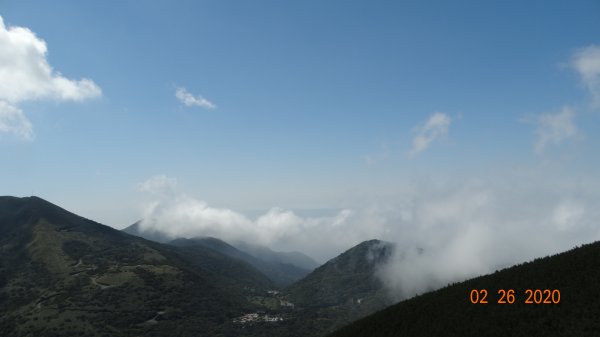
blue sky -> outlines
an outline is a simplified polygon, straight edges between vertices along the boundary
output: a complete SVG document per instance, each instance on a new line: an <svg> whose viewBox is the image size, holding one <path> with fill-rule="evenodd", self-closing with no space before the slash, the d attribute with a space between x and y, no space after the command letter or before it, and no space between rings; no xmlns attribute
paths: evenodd
<svg viewBox="0 0 600 337"><path fill-rule="evenodd" d="M4 36L13 36L13 40L1 40L3 81L0 98L0 184L3 195L38 195L90 218L120 228L146 215L148 203L175 194L225 212L265 211L276 207L297 212L319 209L354 210L368 204L377 209L394 209L398 200L424 200L432 196L451 195L478 180L494 195L505 195L494 186L531 185L523 197L547 190L559 191L539 211L540 217L557 209L565 198L584 206L598 197L598 155L600 116L600 4L596 1L378 1L61 1L45 2L3 0L0 4ZM24 27L47 45L46 54L19 48L28 44L14 27ZM42 60L52 68L45 78L32 70ZM366 231L343 243L385 233ZM177 89L189 95L188 105L176 96ZM55 81L59 76L69 83L71 90ZM33 84L20 91L10 91L29 81ZM584 211L583 219L597 219ZM25 61L13 63L16 54ZM371 226L367 217L362 226Z"/></svg>

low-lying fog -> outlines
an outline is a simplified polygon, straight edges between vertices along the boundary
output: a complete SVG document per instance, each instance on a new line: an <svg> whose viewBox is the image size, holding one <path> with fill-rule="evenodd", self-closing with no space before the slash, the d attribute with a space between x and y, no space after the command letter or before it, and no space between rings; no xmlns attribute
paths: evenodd
<svg viewBox="0 0 600 337"><path fill-rule="evenodd" d="M598 188L595 182L578 179L557 181L530 172L513 178L473 179L441 184L424 181L410 184L395 196L384 200L372 200L340 210L331 216L303 217L290 210L274 208L253 219L231 209L212 207L203 201L179 192L176 179L158 175L140 185L140 190L148 193L150 201L144 206L142 228L160 230L174 237L213 236L228 241L240 240L269 246L274 250L288 251L297 250L323 262L365 240L376 238L398 244L396 254L387 265L381 266L379 276L396 299L406 297L461 280L535 258L567 250L575 246L600 239L600 216Z"/></svg>

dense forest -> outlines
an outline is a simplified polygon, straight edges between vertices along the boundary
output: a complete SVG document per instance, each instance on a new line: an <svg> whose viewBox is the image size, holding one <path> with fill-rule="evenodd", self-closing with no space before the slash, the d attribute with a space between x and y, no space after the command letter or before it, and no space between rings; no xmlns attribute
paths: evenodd
<svg viewBox="0 0 600 337"><path fill-rule="evenodd" d="M564 253L539 259L487 275L456 284L404 301L351 324L332 334L328 337L389 336L503 336L597 336L600 332L600 283L600 242L579 247ZM485 293L481 290L487 290L486 303L481 303Z"/></svg>

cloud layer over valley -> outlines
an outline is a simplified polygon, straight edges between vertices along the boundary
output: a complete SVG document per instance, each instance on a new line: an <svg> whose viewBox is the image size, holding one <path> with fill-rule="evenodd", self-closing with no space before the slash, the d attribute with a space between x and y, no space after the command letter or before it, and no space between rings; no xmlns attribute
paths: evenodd
<svg viewBox="0 0 600 337"><path fill-rule="evenodd" d="M176 180L163 176L154 177L140 185L140 189L150 194L152 200L144 206L142 228L162 231L173 237L213 236L229 241L241 240L266 245L278 250L301 251L323 262L362 241L374 238L397 243L397 250L389 264L380 268L379 275L396 299L410 296L470 277L490 272L517 263L569 249L577 245L600 239L600 212L596 206L600 198L593 184L586 184L579 181L545 180L532 174L511 178L475 179L447 184L427 182L415 183L391 199L365 201L363 206L341 210L332 216L316 217L303 217L290 210L274 208L253 219L230 209L213 207L205 202L175 191Z"/></svg>

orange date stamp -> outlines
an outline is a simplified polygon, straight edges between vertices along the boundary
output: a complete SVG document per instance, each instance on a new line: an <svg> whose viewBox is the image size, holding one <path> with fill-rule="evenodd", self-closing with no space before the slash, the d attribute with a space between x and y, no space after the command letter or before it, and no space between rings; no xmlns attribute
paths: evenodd
<svg viewBox="0 0 600 337"><path fill-rule="evenodd" d="M523 304L556 304L560 303L561 297L560 289L526 289L523 297L524 301ZM488 304L493 299L488 299L489 292L485 289L472 289L469 295L469 301L473 304ZM511 289L506 290L504 289L497 290L498 297L496 303L499 304L513 304L516 300L515 290Z"/></svg>

